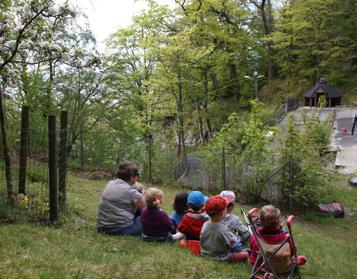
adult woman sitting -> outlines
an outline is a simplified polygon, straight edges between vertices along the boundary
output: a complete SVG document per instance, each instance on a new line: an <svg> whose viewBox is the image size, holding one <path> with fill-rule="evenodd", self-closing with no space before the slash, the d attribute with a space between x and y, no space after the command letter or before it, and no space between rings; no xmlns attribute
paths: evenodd
<svg viewBox="0 0 357 279"><path fill-rule="evenodd" d="M99 204L97 218L97 231L114 235L140 235L142 231L142 225L140 220L140 216L135 217L136 210L144 208L146 205L145 201L141 193L133 186L136 182L137 177L139 176L138 168L132 161L123 161L118 165L117 179L110 181L105 188L102 194L101 200Z"/></svg>

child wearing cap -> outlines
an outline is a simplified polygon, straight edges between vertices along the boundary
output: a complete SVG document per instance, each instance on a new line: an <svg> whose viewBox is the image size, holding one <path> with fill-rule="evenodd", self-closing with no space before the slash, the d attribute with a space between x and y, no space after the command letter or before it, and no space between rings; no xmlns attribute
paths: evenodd
<svg viewBox="0 0 357 279"><path fill-rule="evenodd" d="M220 194L222 197L229 198L232 200L228 205L227 208L227 213L226 217L223 221L224 224L228 226L228 227L234 234L238 236L242 244L248 241L251 235L249 231L247 226L245 226L237 215L233 214L233 212L235 208L235 193L232 191L227 190L229 191L222 191Z"/></svg>
<svg viewBox="0 0 357 279"><path fill-rule="evenodd" d="M167 213L161 208L163 203L163 191L159 189L151 187L147 189L144 195L145 200L147 204L147 207L143 208L141 212L141 222L143 227L141 239L145 241L152 242L171 242L173 239L171 233L174 228L173 224Z"/></svg>
<svg viewBox="0 0 357 279"><path fill-rule="evenodd" d="M191 191L188 196L187 200L188 206L188 212L183 216L182 220L178 226L178 231L185 235L187 240L199 240L201 231L203 225L209 218L204 209L204 205L207 199L207 197L203 195L200 191Z"/></svg>
<svg viewBox="0 0 357 279"><path fill-rule="evenodd" d="M239 240L223 222L227 213L227 205L232 201L232 197L225 197L218 195L209 198L205 205L206 212L210 216L210 220L206 222L203 226L200 237L201 255L216 260L221 260L231 262L236 262L245 261L248 257L248 253L243 251L242 245Z"/></svg>

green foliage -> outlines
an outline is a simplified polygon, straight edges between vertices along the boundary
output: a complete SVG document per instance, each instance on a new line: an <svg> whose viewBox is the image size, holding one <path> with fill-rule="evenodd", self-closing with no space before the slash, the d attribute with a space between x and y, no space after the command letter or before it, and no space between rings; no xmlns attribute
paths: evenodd
<svg viewBox="0 0 357 279"><path fill-rule="evenodd" d="M11 205L3 201L0 204L0 218L1 222L7 222L12 223L19 222L42 223L49 223L49 204L48 199L40 196L32 195L14 194L14 203Z"/></svg>
<svg viewBox="0 0 357 279"><path fill-rule="evenodd" d="M319 113L321 113L321 109L320 112L314 113L310 116L308 116L303 112L303 122L304 126L303 141L307 143L310 142L315 146L321 155L329 150L330 146L330 139L332 124L333 112L330 113L326 120L320 121ZM322 101L322 105L326 102Z"/></svg>
<svg viewBox="0 0 357 279"><path fill-rule="evenodd" d="M352 25L346 26L346 15L351 20L350 11L346 10L347 6L355 10L350 1L322 0L299 0L290 2L281 9L277 23L276 31L271 34L270 38L274 43L274 47L276 51L276 59L281 70L279 75L289 78L297 79L306 78L310 80L315 80L324 77L329 80L332 84L337 84L343 75L343 65L350 60L350 54L355 47L355 43L351 38L351 34L354 33Z"/></svg>
<svg viewBox="0 0 357 279"><path fill-rule="evenodd" d="M317 204L331 199L331 188L329 182L329 174L323 160L322 153L326 148L325 126L322 125L317 118L304 116L304 130L300 131L298 124L294 116L290 116L285 137L283 138L279 163L282 169L279 185L281 186L285 206L291 209L304 210L317 205Z"/></svg>
<svg viewBox="0 0 357 279"><path fill-rule="evenodd" d="M205 147L204 160L211 173L219 173L220 171L218 162L222 161L222 148L224 148L226 153L226 160L228 176L234 178L229 181L231 188L237 188L244 193L249 200L256 201L261 199L262 192L266 189L267 183L267 179L270 175L275 167L274 162L274 156L271 144L278 135L278 131L275 127L271 127L264 124L266 120L266 115L260 103L256 102L251 102L252 110L247 119L241 119L234 113L229 117L227 122L220 131L215 134L213 142Z"/></svg>
<svg viewBox="0 0 357 279"><path fill-rule="evenodd" d="M265 1L272 30L264 30L260 5L249 5L247 1L194 0L190 1L176 1L176 10L148 0L148 8L135 17L131 26L119 29L107 39L109 51L102 60L95 49L95 41L88 27L79 27L72 18L73 12L66 5L58 11L53 10L49 1L0 1L0 25L4 27L4 35L0 41L1 89L11 97L4 102L10 150L19 151L20 106L27 105L31 107L30 126L42 131L30 135L30 157L35 161L43 161L47 149L46 114L57 114L61 110L67 110L69 122L67 151L73 156L70 165L80 165L80 157L84 159L84 168L114 170L119 160L130 159L138 163L143 178L155 181L172 180L174 167L186 153L185 139L190 132L197 142L204 142L203 157L212 177L210 186L217 187L222 183L222 153L224 148L227 175L232 187L238 187L254 200L259 199L275 169L278 156L272 150L277 132L275 128L266 126L273 108L263 109L262 104L251 103L254 93L253 83L244 77L251 74L254 63L259 73L266 75L273 62L279 77L285 79L284 85L278 80L269 80L269 89L259 95L275 104L284 101L286 94L300 94L308 84L324 75L330 83L354 86L353 80L342 80L355 68L356 34L356 5L354 0L305 0L287 1L277 6L271 5L271 1ZM302 175L293 176L303 187L294 190L293 199L302 199L305 204L312 203L304 198L312 191L311 200L315 200L324 174L318 163L319 158L328 148L330 131L327 123L308 117L303 117L306 132L295 131L297 138L289 138L296 146L288 145L282 155L279 165L290 164L289 171L284 167L286 178L293 171ZM44 13L32 21L23 34L18 31L43 5ZM43 175L29 172L33 180L43 180ZM20 45L12 57L13 44L18 37ZM348 91L349 103L354 101L355 90ZM296 187L288 181L287 187ZM262 78L259 87L266 82Z"/></svg>

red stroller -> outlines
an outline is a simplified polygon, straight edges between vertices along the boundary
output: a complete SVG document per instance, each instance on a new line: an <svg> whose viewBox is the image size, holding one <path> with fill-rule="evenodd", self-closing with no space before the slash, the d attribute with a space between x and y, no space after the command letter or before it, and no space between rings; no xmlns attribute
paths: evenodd
<svg viewBox="0 0 357 279"><path fill-rule="evenodd" d="M285 234L284 238L276 242L261 238L257 215L258 209L254 208L249 211L248 216L243 208L242 212L251 231L254 236L259 247L259 251L256 257L252 271L249 278L252 279L273 279L286 278L290 279L295 278L301 278L299 270L298 258L296 252L296 248L294 242L291 225L295 217L292 215L287 218L287 225L289 233Z"/></svg>

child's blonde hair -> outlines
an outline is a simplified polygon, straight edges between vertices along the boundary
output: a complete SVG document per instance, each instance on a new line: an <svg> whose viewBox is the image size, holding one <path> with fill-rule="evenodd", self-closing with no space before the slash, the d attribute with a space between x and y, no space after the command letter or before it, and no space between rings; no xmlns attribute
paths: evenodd
<svg viewBox="0 0 357 279"><path fill-rule="evenodd" d="M159 207L159 203L161 203L157 201L158 197L160 200L163 198L163 191L157 188L151 187L146 190L144 195L147 206L152 208L157 207Z"/></svg>
<svg viewBox="0 0 357 279"><path fill-rule="evenodd" d="M141 183L137 182L132 186L138 191L138 192L143 193L144 187Z"/></svg>
<svg viewBox="0 0 357 279"><path fill-rule="evenodd" d="M260 212L259 216L261 224L268 229L270 229L272 230L280 226L281 224L281 214L280 209L272 205L265 205L260 211Z"/></svg>

